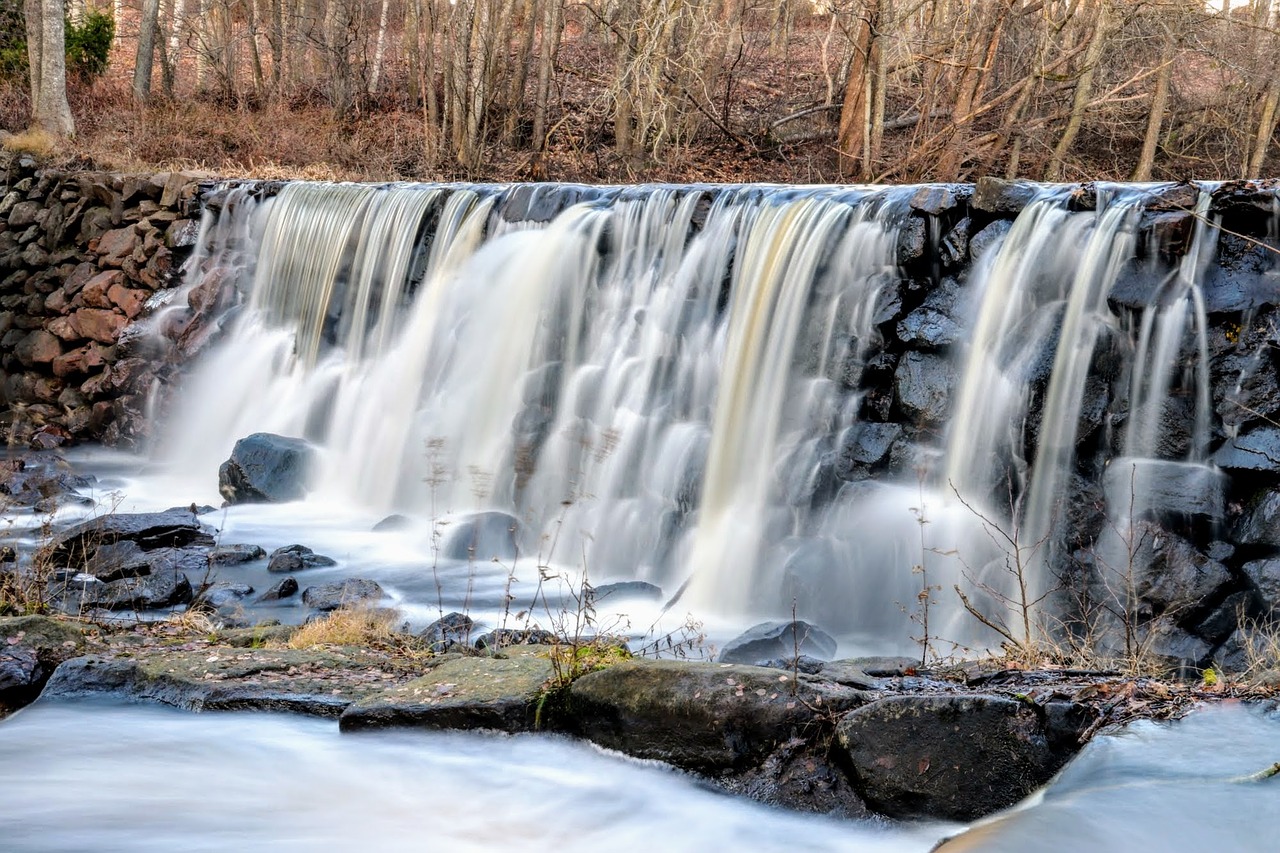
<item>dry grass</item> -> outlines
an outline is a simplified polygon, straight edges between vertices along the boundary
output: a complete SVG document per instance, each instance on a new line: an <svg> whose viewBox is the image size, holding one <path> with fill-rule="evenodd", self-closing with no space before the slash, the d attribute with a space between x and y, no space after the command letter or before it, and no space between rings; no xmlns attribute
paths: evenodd
<svg viewBox="0 0 1280 853"><path fill-rule="evenodd" d="M1256 680L1269 673L1274 673L1280 670L1280 623L1250 619L1241 619L1240 631L1245 662L1243 676L1245 680Z"/></svg>
<svg viewBox="0 0 1280 853"><path fill-rule="evenodd" d="M410 648L412 637L398 630L401 614L393 609L362 606L336 610L324 617L302 626L289 640L288 647L294 649L306 649L318 646L361 646L388 649Z"/></svg>
<svg viewBox="0 0 1280 853"><path fill-rule="evenodd" d="M0 134L0 146L11 153L28 154L43 159L53 156L57 149L57 140L43 129L36 127L14 134Z"/></svg>

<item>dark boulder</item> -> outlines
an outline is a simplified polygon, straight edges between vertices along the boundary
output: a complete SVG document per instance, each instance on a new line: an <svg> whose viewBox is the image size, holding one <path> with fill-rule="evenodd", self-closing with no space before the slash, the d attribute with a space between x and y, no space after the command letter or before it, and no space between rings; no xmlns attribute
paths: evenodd
<svg viewBox="0 0 1280 853"><path fill-rule="evenodd" d="M213 565L236 565L261 559L266 556L266 552L260 546L247 544L231 544L217 547L210 552L209 559Z"/></svg>
<svg viewBox="0 0 1280 853"><path fill-rule="evenodd" d="M977 261L985 256L987 252L997 245L1012 228L1012 223L1007 220L996 220L983 228L972 237L969 243L969 253L972 260Z"/></svg>
<svg viewBox="0 0 1280 853"><path fill-rule="evenodd" d="M1224 443L1213 456L1213 462L1219 467L1229 471L1257 471L1273 473L1280 473L1280 427L1270 426L1261 426Z"/></svg>
<svg viewBox="0 0 1280 853"><path fill-rule="evenodd" d="M459 645L464 646L471 646L471 633L475 624L469 616L456 612L451 612L427 626L418 636L426 640L433 653L441 654Z"/></svg>
<svg viewBox="0 0 1280 853"><path fill-rule="evenodd" d="M942 423L949 407L951 390L956 386L955 368L948 359L938 355L909 351L901 359L894 376L896 398L903 411L917 422L928 425L938 425Z"/></svg>
<svg viewBox="0 0 1280 853"><path fill-rule="evenodd" d="M442 555L448 559L487 562L493 560L513 560L519 555L519 538L521 527L517 518L503 512L492 511L475 514L455 524L446 537L442 549Z"/></svg>
<svg viewBox="0 0 1280 853"><path fill-rule="evenodd" d="M1104 487L1112 506L1128 507L1132 498L1135 515L1151 518L1173 526L1190 519L1199 519L1214 523L1223 521L1226 479L1219 471L1209 466L1171 460L1140 458L1117 458L1108 465L1104 477Z"/></svg>
<svg viewBox="0 0 1280 853"><path fill-rule="evenodd" d="M382 588L375 581L367 579L350 579L345 581L322 584L305 589L302 594L303 603L310 608L324 612L336 610L340 608L375 602L383 598L385 594Z"/></svg>
<svg viewBox="0 0 1280 853"><path fill-rule="evenodd" d="M254 592L254 588L248 584L225 582L216 582L200 595L200 601L214 608L230 607L238 604Z"/></svg>
<svg viewBox="0 0 1280 853"><path fill-rule="evenodd" d="M201 547L213 544L212 529L207 527L189 510L172 509L161 513L109 514L78 524L54 538L42 554L56 567L82 568L93 557L99 547L125 541L132 542L145 551L169 548Z"/></svg>
<svg viewBox="0 0 1280 853"><path fill-rule="evenodd" d="M282 601L292 597L297 594L299 587L297 580L291 577L284 577L256 599L257 603L266 603Z"/></svg>
<svg viewBox="0 0 1280 853"><path fill-rule="evenodd" d="M1017 214L1039 195L1041 190L1040 186L1028 182L1007 180L984 175L977 180L970 205L974 209L990 213L1006 215Z"/></svg>
<svg viewBox="0 0 1280 853"><path fill-rule="evenodd" d="M727 643L717 657L717 661L724 663L752 664L777 658L794 658L798 652L821 660L830 660L836 653L837 641L821 629L802 620L768 622L757 625Z"/></svg>
<svg viewBox="0 0 1280 853"><path fill-rule="evenodd" d="M658 601L662 599L663 593L661 588L653 584L641 581L624 581L605 584L595 587L593 591L594 601L599 604L607 599L611 605L624 600L639 600Z"/></svg>
<svg viewBox="0 0 1280 853"><path fill-rule="evenodd" d="M271 553L267 571L274 573L291 573L311 568L324 567L336 565L336 560L326 556L316 554L308 547L299 544L295 544L277 549Z"/></svg>
<svg viewBox="0 0 1280 853"><path fill-rule="evenodd" d="M518 629L499 628L484 633L477 637L474 644L475 648L479 650L499 650L510 646L531 645L552 645L556 643L556 636L548 631L536 628Z"/></svg>
<svg viewBox="0 0 1280 853"><path fill-rule="evenodd" d="M1258 493L1243 507L1243 511L1233 526L1233 540L1238 545L1257 545L1272 548L1280 548L1280 491L1264 489Z"/></svg>
<svg viewBox="0 0 1280 853"><path fill-rule="evenodd" d="M792 674L758 667L669 660L629 660L575 680L554 717L555 726L602 746L645 759L659 760L687 770L715 775L757 764L800 731L807 731L820 724L818 719L865 703L867 694L802 674L797 678Z"/></svg>
<svg viewBox="0 0 1280 853"><path fill-rule="evenodd" d="M1274 559L1255 560L1244 564L1243 571L1247 577L1252 587L1260 597L1265 608L1271 612L1280 612L1280 559Z"/></svg>
<svg viewBox="0 0 1280 853"><path fill-rule="evenodd" d="M969 821L1014 804L1048 781L1071 755L1070 737L1059 736L1051 742L1045 717L1027 702L986 695L888 696L851 712L837 726L838 749L846 763L854 790L875 810L892 818L927 818Z"/></svg>
<svg viewBox="0 0 1280 853"><path fill-rule="evenodd" d="M314 450L305 440L258 432L236 442L230 458L219 468L219 491L229 503L282 502L297 500L305 496L311 467L314 460Z"/></svg>

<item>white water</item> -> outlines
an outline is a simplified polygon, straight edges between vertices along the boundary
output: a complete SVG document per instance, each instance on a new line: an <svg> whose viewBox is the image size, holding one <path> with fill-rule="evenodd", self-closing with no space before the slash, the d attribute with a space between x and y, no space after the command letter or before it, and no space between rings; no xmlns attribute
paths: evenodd
<svg viewBox="0 0 1280 853"><path fill-rule="evenodd" d="M518 850L593 853L662 850L696 853L723 846L755 851L851 851L855 853L922 853L931 847L937 831L901 830L786 813L716 792L671 769L630 760L580 744L546 736L418 733L339 735L335 722L281 715L208 713L196 715L159 708L87 703L37 704L0 724L0 845L7 853L189 851L455 851L465 853Z"/></svg>
<svg viewBox="0 0 1280 853"><path fill-rule="evenodd" d="M850 853L925 853L941 838L964 829L927 824L895 827L786 813L715 792L680 773L549 736L409 732L339 735L334 722L282 715L189 713L137 705L41 702L0 723L0 844L7 853L272 850L291 851L618 851L737 849L755 851L846 851ZM1176 725L1136 724L1118 735L1097 738L1041 793L950 842L942 851L1129 853L1133 851L1262 853L1273 849L1280 822L1275 780L1247 783L1229 781L1280 760L1280 718L1257 711L1228 707L1203 711Z"/></svg>

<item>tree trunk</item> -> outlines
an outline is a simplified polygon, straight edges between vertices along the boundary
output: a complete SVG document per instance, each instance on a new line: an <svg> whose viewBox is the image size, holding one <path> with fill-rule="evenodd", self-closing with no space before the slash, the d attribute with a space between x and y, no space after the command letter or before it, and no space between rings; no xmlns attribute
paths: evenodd
<svg viewBox="0 0 1280 853"><path fill-rule="evenodd" d="M541 40L539 44L539 63L532 136L533 145L536 151L545 151L547 144L547 128L552 84L563 26L563 0L543 0L545 6Z"/></svg>
<svg viewBox="0 0 1280 853"><path fill-rule="evenodd" d="M858 20L853 29L853 55L843 101L837 138L838 142L840 174L845 178L864 174L870 167L869 159L872 82L877 60L874 52L878 49L876 33L881 0L865 0Z"/></svg>
<svg viewBox="0 0 1280 853"><path fill-rule="evenodd" d="M1078 134L1091 98L1093 80L1109 34L1111 19L1110 0L1101 0L1097 19L1076 85L1071 110L1067 124L1047 166L1044 177L1046 181L1058 181L1062 179L1065 159Z"/></svg>
<svg viewBox="0 0 1280 853"><path fill-rule="evenodd" d="M370 95L376 94L384 60L390 7L390 0L382 0L380 17L372 66L370 73L367 90Z"/></svg>
<svg viewBox="0 0 1280 853"><path fill-rule="evenodd" d="M151 81L159 14L159 0L143 0L139 25L139 38L132 87L133 97L140 102L144 102L150 97Z"/></svg>
<svg viewBox="0 0 1280 853"><path fill-rule="evenodd" d="M1148 121L1139 160L1130 178L1135 181L1150 181L1168 100L1173 65L1177 47L1177 41L1171 28L1166 28L1160 59L1161 67L1156 78Z"/></svg>
<svg viewBox="0 0 1280 853"><path fill-rule="evenodd" d="M64 7L62 0L26 0L25 4L28 57L32 90L32 124L55 136L68 137L75 135L74 123L66 96Z"/></svg>

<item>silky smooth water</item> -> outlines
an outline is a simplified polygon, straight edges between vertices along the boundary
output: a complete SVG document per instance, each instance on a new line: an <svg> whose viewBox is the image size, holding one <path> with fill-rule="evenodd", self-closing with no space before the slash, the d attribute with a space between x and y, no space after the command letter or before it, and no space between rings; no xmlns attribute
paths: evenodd
<svg viewBox="0 0 1280 853"><path fill-rule="evenodd" d="M108 703L43 701L0 723L0 846L7 852L227 850L338 851L646 851L650 850L841 851L848 853L923 853L951 835L942 852L1129 853L1133 851L1261 853L1274 850L1280 827L1280 780L1237 781L1280 760L1280 716L1242 707L1209 708L1177 724L1138 723L1118 734L1096 738L1047 788L1010 811L966 829L938 824L899 826L801 815L768 808L720 793L679 772L550 736L409 732L340 735L333 721L255 713L187 713L156 707Z"/></svg>

